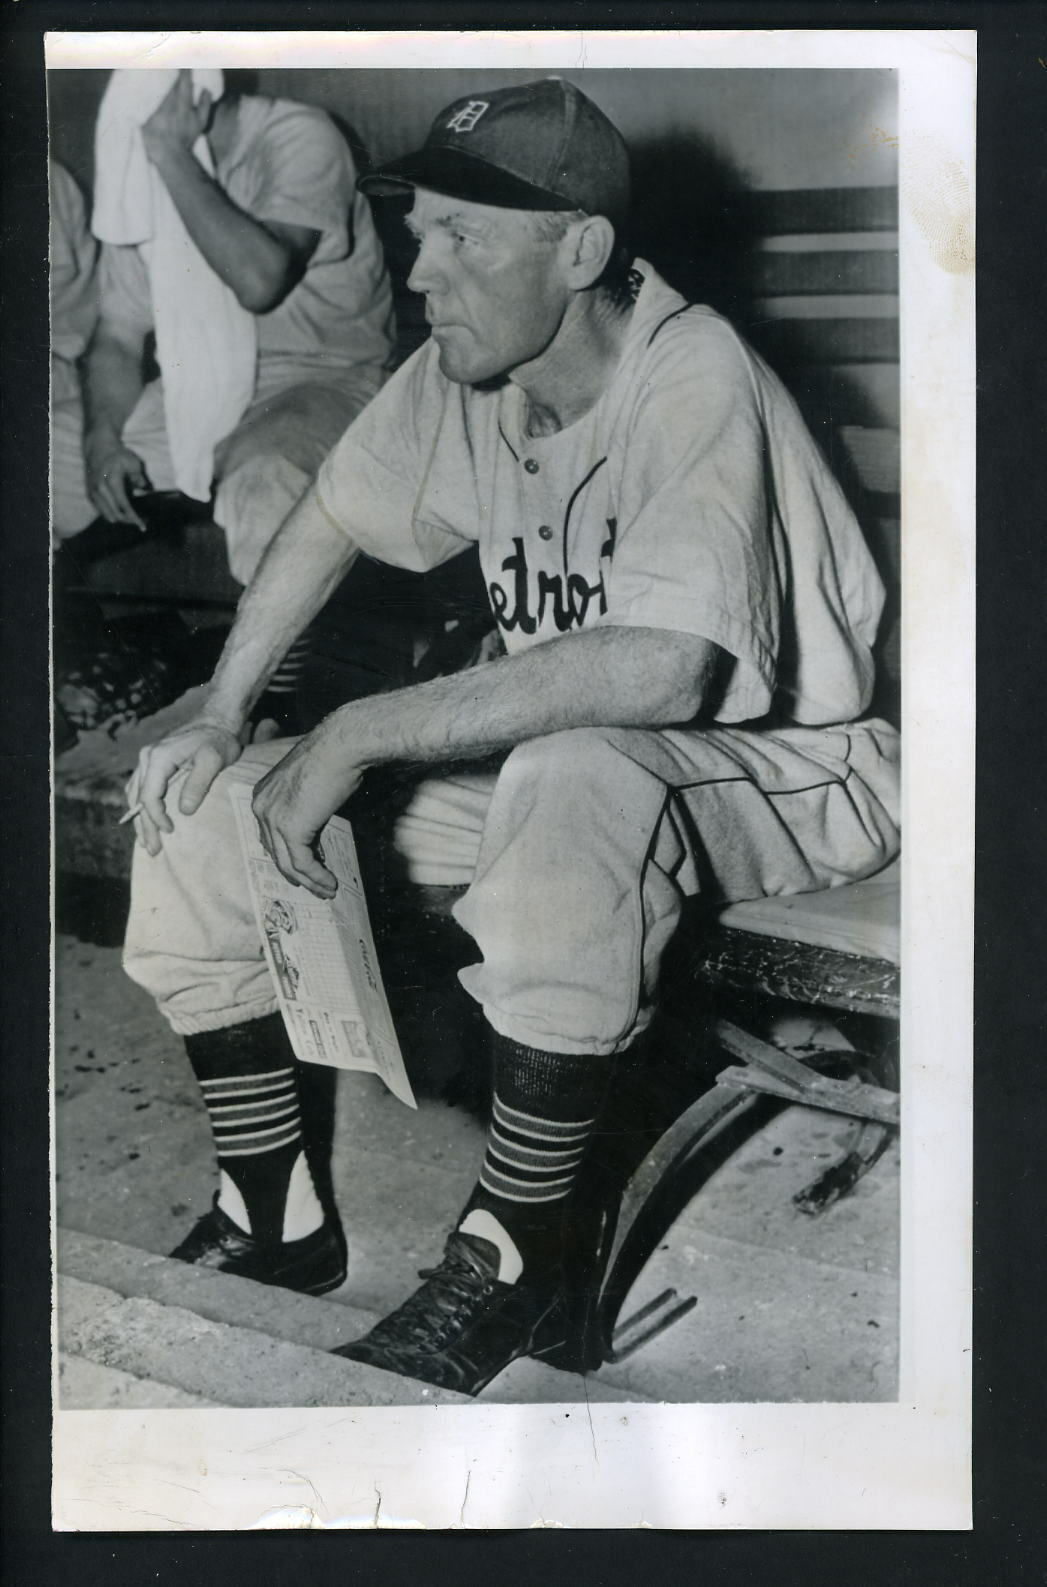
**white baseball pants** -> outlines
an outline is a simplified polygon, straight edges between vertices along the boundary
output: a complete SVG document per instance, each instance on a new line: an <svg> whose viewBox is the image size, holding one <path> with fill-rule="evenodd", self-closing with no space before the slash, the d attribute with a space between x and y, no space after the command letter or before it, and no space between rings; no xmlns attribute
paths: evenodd
<svg viewBox="0 0 1047 1587"><path fill-rule="evenodd" d="M759 734L724 727L700 732L590 728L560 732L521 744L491 773L426 778L397 822L393 839L418 883L469 883L454 915L476 942L479 960L459 977L496 1031L526 1045L574 1054L609 1054L629 1044L651 1017L660 960L686 898L702 891L717 901L815 890L871 875L892 860L898 847L898 738L882 721L837 728L795 728ZM136 850L125 958L127 973L153 995L172 1028L183 1034L224 1027L271 1013L277 1005L251 910L226 782L256 782L291 746L285 739L249 749L238 764L222 774L195 817L180 817L156 859Z"/></svg>

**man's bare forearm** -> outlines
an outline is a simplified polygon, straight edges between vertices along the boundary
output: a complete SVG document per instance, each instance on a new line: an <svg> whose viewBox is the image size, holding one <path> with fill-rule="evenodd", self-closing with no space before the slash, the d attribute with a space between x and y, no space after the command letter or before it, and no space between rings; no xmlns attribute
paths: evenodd
<svg viewBox="0 0 1047 1587"><path fill-rule="evenodd" d="M156 148L150 155L192 239L213 270L233 290L243 307L254 313L267 312L279 302L301 272L291 249L257 220L248 215L232 201L187 148L174 144Z"/></svg>
<svg viewBox="0 0 1047 1587"><path fill-rule="evenodd" d="M720 651L711 642L685 634L644 628L609 627L566 636L454 676L347 704L329 717L322 730L358 766L400 761L435 762L486 755L553 732L588 726L663 727L688 723L698 714Z"/></svg>
<svg viewBox="0 0 1047 1587"><path fill-rule="evenodd" d="M82 383L85 413L85 436L103 436L119 441L125 423L136 405L144 387L141 368L141 346L136 350L126 341L112 334L103 323L97 328L88 349L82 368Z"/></svg>
<svg viewBox="0 0 1047 1587"><path fill-rule="evenodd" d="M359 553L350 538L333 526L320 509L311 487L276 534L243 598L209 691L207 711L239 730L274 670L315 614L320 610Z"/></svg>

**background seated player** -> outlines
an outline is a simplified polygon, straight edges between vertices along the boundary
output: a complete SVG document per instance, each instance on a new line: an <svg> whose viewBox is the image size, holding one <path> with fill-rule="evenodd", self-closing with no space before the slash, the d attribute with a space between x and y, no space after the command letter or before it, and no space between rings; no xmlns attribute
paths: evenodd
<svg viewBox="0 0 1047 1587"><path fill-rule="evenodd" d="M98 245L89 228L85 202L75 179L63 165L51 159L49 166L51 359L51 405L79 402L79 383L75 367L93 335L98 316L98 290L96 273Z"/></svg>
<svg viewBox="0 0 1047 1587"><path fill-rule="evenodd" d="M782 384L717 313L688 303L627 249L629 157L618 131L576 87L550 79L461 99L437 116L424 147L367 180L414 196L410 224L419 248L409 284L424 296L432 335L345 433L269 549L243 602L201 716L144 753L127 792L140 809L125 964L185 1042L214 1126L221 1181L214 1206L175 1255L318 1294L342 1281L346 1249L335 1211L318 1199L298 1118L297 1077L247 896L226 783L250 782L262 840L287 881L328 899L336 885L314 848L326 822L380 768L408 765L424 776L395 833L413 878L468 883L453 913L477 947L459 979L484 1012L493 1056L493 1116L476 1187L454 1221L442 1261L407 1302L340 1354L474 1394L516 1357L560 1346L593 1264L577 1189L587 1154L598 1153L604 1099L646 1059L664 952L691 895L719 901L831 887L878 871L898 851L898 735L868 716L882 588L855 520ZM244 748L246 720L273 666L361 553L411 569L440 566L474 545L507 655L467 671L337 707L305 738ZM488 767L464 776L455 768L484 757Z"/></svg>
<svg viewBox="0 0 1047 1587"><path fill-rule="evenodd" d="M267 543L313 477L326 451L381 386L392 361L393 329L391 294L368 204L357 190L353 159L342 135L323 111L284 100L221 91L221 73L204 74L211 85L201 89L191 72L116 71L98 115L94 230L154 231L142 243L103 243L100 261L100 317L83 365L83 405L70 401L57 413L53 439L53 526L57 538L72 538L99 516L112 522L144 525L134 494L185 488L172 455L170 430L197 422L184 361L200 359L199 403L211 400L210 384L225 377L205 364L210 344L223 327L195 321L192 302L156 304L157 252L168 235L156 217L168 199L214 289L223 283L251 339L240 338L248 373L244 407L226 432L209 437L214 465L198 474L197 498L214 492L213 517L226 533L230 568L240 583L248 582ZM143 359L150 333L156 333L160 377L146 380ZM144 163L163 190L159 200L144 189L137 171ZM127 220L128 208L148 206L152 195L154 216ZM100 219L99 189L116 193ZM177 375L180 409L170 413L172 382ZM173 326L165 348L157 311Z"/></svg>

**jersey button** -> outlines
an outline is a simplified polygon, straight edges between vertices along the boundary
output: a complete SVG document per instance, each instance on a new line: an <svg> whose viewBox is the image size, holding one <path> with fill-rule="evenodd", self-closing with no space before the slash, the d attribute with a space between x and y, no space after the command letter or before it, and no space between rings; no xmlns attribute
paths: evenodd
<svg viewBox="0 0 1047 1587"><path fill-rule="evenodd" d="M524 469L530 474L535 475L539 470L539 464L535 459L531 458L524 459Z"/></svg>
<svg viewBox="0 0 1047 1587"><path fill-rule="evenodd" d="M541 539L548 541L553 537L553 530L551 526L542 524L537 531Z"/></svg>

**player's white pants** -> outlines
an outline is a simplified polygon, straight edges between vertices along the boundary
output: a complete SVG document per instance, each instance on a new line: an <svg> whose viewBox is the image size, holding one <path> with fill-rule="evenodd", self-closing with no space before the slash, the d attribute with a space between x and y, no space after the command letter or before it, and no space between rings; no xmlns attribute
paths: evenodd
<svg viewBox="0 0 1047 1587"><path fill-rule="evenodd" d="M470 884L453 913L477 944L481 960L459 976L499 1033L551 1052L606 1054L627 1045L650 1018L661 955L678 921L684 899L700 891L725 900L823 888L875 873L897 853L898 743L894 729L878 722L840 729L787 729L771 735L716 728L705 732L582 728L535 739L513 750L496 773L425 780L396 825L395 841L414 881ZM175 1031L186 1034L260 1017L277 1007L247 894L226 781L255 782L291 745L285 740L251 749L221 776L195 817L179 817L158 858L136 851L124 967L152 995Z"/></svg>
<svg viewBox="0 0 1047 1587"><path fill-rule="evenodd" d="M225 532L230 570L239 583L247 585L277 529L310 484L324 456L383 383L383 372L364 366L347 374L342 384L300 383L288 386L277 370L261 379L254 399L237 428L216 447L214 520ZM69 397L53 406L51 451L51 510L53 539L73 538L98 516L87 495L82 447L83 414L79 397ZM153 489L163 491L176 488L167 440L162 381L147 384L121 435L126 446L141 458Z"/></svg>

